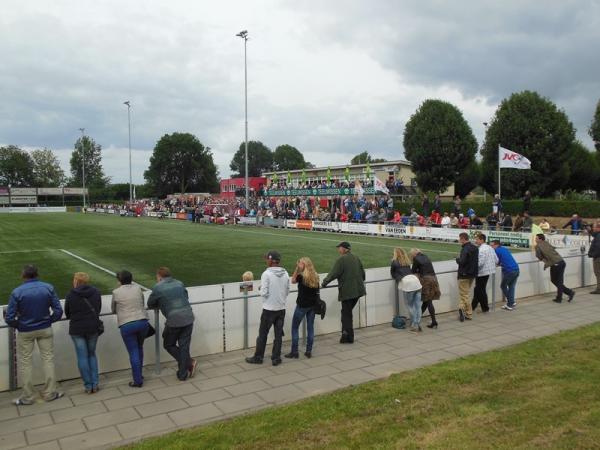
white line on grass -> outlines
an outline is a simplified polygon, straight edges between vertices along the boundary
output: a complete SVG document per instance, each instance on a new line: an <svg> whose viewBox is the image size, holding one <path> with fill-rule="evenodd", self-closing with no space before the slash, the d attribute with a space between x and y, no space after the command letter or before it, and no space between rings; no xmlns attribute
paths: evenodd
<svg viewBox="0 0 600 450"><path fill-rule="evenodd" d="M64 249L60 249L60 251L70 256L88 264L92 266L113 276L116 276L116 273L112 271L94 263L71 252ZM146 290L150 290L150 289L138 283L134 282L132 283L135 284Z"/></svg>
<svg viewBox="0 0 600 450"><path fill-rule="evenodd" d="M293 236L289 234L281 234L266 232L242 230L238 228L233 229L223 225L219 230L228 230L243 233L265 235L275 236L279 237L304 239L334 242L340 242L340 239L319 238L310 236ZM405 247L399 244L397 245L390 245L373 243L356 241L347 241L353 244L388 248ZM458 252L432 249L427 249L426 252L444 253L456 255ZM429 244L433 244L433 242L421 241L415 241L415 245L410 245L410 247L418 247L418 242L425 242ZM339 233L347 237L348 233ZM289 230L293 232L295 230Z"/></svg>
<svg viewBox="0 0 600 450"><path fill-rule="evenodd" d="M34 250L16 250L4 251L0 251L0 254L13 254L20 253L39 252L52 252L58 250L56 249L36 249Z"/></svg>

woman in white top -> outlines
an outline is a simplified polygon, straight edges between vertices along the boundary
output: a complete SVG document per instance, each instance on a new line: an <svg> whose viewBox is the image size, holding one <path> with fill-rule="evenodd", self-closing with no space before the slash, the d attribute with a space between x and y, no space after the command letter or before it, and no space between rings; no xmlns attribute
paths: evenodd
<svg viewBox="0 0 600 450"><path fill-rule="evenodd" d="M412 273L411 265L411 261L406 251L401 248L394 248L394 258L391 265L391 275L398 283L398 289L402 290L409 311L411 316L411 324L410 331L418 332L422 331L420 324L422 314L421 310L422 302L421 298L422 286L417 276Z"/></svg>

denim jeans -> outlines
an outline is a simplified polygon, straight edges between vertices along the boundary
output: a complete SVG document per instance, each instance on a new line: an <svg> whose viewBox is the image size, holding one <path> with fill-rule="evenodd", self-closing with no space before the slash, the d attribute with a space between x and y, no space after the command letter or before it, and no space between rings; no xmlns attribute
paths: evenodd
<svg viewBox="0 0 600 450"><path fill-rule="evenodd" d="M148 332L149 325L148 320L145 319L141 320L133 321L122 325L120 328L121 335L129 354L131 368L134 383L139 384L143 383L142 369L143 365L143 344Z"/></svg>
<svg viewBox="0 0 600 450"><path fill-rule="evenodd" d="M417 290L408 292L404 291L404 297L409 311L411 316L411 325L414 327L418 327L420 324L422 313L421 308L422 304L421 297L421 289Z"/></svg>
<svg viewBox="0 0 600 450"><path fill-rule="evenodd" d="M307 331L307 336L306 351L311 353L314 340L314 327L315 313L313 307L303 308L296 306L292 320L292 327L291 331L292 339L292 344L291 353L298 353L299 333L299 327L304 317L306 317Z"/></svg>
<svg viewBox="0 0 600 450"><path fill-rule="evenodd" d="M162 336L163 338L163 346L172 357L177 361L178 365L177 376L179 380L183 381L187 379L192 365L192 360L190 354L190 346L193 327L193 323L182 327L175 327L165 326Z"/></svg>
<svg viewBox="0 0 600 450"><path fill-rule="evenodd" d="M515 271L507 273L502 272L502 277L500 287L507 301L507 306L512 307L515 305L515 289L517 280L519 276L519 271Z"/></svg>
<svg viewBox="0 0 600 450"><path fill-rule="evenodd" d="M98 338L98 334L87 336L70 335L74 344L76 353L79 371L81 375L86 390L90 390L98 386L99 381L97 357L96 356L96 346Z"/></svg>

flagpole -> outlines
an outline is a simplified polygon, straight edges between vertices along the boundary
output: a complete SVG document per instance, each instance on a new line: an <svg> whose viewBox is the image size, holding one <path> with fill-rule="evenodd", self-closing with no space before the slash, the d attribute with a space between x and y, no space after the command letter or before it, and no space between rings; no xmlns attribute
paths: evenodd
<svg viewBox="0 0 600 450"><path fill-rule="evenodd" d="M500 156L501 152L500 149L500 145L498 145L498 195L500 199L502 199L501 194L501 171Z"/></svg>

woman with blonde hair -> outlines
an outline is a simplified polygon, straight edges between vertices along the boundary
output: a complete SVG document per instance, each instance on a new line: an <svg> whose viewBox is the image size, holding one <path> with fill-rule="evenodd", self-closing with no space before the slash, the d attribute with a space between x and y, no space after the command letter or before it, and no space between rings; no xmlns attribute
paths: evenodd
<svg viewBox="0 0 600 450"><path fill-rule="evenodd" d="M319 289L320 283L319 276L310 258L303 257L298 260L291 279L292 283L298 284L298 294L295 311L292 320L292 345L290 353L285 355L286 358L299 358L299 353L298 349L299 335L298 330L302 321L306 316L307 332L307 339L305 355L309 359L312 355L312 350L314 339L314 328L315 312L314 308L319 300Z"/></svg>
<svg viewBox="0 0 600 450"><path fill-rule="evenodd" d="M421 310L421 294L422 286L418 277L412 273L411 266L411 261L406 251L402 248L398 247L394 249L394 257L392 261L390 269L391 275L398 284L398 289L403 291L404 297L411 316L411 324L410 331L421 332L420 322L422 313Z"/></svg>
<svg viewBox="0 0 600 450"><path fill-rule="evenodd" d="M99 290L89 284L90 278L88 274L83 272L76 272L73 279L73 289L67 294L65 302L65 314L69 322L69 333L74 343L79 370L84 384L85 392L89 394L97 392L99 388L98 364L96 354L96 346L99 335L103 330L99 316L102 307L101 294Z"/></svg>

